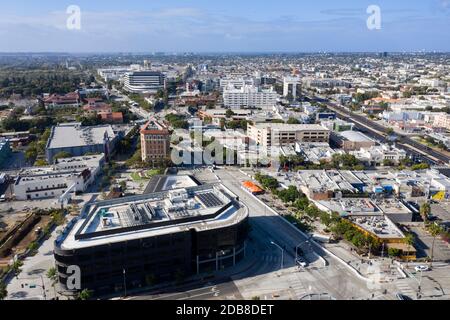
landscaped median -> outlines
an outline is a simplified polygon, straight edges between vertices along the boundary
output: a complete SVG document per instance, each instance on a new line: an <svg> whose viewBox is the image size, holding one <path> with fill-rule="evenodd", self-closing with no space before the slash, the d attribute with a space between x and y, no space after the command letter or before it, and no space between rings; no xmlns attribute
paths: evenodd
<svg viewBox="0 0 450 320"><path fill-rule="evenodd" d="M163 174L162 173L160 169L150 169L152 170L144 171L139 171L135 172L130 175L133 180L137 182L138 181L143 181L148 180L152 177L159 174Z"/></svg>

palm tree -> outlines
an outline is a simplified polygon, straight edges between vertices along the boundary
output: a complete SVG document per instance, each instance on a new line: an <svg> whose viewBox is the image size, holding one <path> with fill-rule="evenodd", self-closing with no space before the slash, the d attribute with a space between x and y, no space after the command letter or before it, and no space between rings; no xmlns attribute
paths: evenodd
<svg viewBox="0 0 450 320"><path fill-rule="evenodd" d="M52 286L54 290L55 297L55 299L57 295L55 286L57 282L58 276L57 277L57 272L55 267L51 267L47 272L47 276L52 282Z"/></svg>
<svg viewBox="0 0 450 320"><path fill-rule="evenodd" d="M415 241L415 237L413 233L407 233L405 236L404 243L409 246L408 250L409 249L414 246ZM408 265L408 260L407 262L407 267Z"/></svg>
<svg viewBox="0 0 450 320"><path fill-rule="evenodd" d="M436 237L440 234L442 230L441 229L438 225L433 223L429 226L428 230L431 236L433 236L433 239L431 253L431 257L430 266L432 266L433 259L434 255L434 251L435 241Z"/></svg>
<svg viewBox="0 0 450 320"><path fill-rule="evenodd" d="M430 202L426 202L425 204L424 202L420 208L420 214L425 223L427 220L428 222L428 218L431 212L431 207L429 203Z"/></svg>

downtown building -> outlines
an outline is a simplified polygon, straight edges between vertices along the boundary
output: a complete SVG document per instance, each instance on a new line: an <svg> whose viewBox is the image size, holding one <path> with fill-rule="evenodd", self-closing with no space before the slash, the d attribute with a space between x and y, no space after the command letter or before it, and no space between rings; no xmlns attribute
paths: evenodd
<svg viewBox="0 0 450 320"><path fill-rule="evenodd" d="M122 293L126 289L146 287L206 272L218 271L234 265L245 256L245 242L248 231L248 210L240 205L238 197L221 184L214 184L176 189L111 200L100 201L86 204L79 216L71 221L55 242L54 252L59 282L63 290L76 291L86 289L93 290L95 295L114 293ZM72 274L67 270L71 266L79 266L81 274L81 287L75 288L68 287L68 277Z"/></svg>
<svg viewBox="0 0 450 320"><path fill-rule="evenodd" d="M264 89L254 86L243 85L240 89L230 85L225 87L223 93L223 102L225 107L233 109L248 108L254 108L269 109L273 108L276 104L279 96L272 88L268 89Z"/></svg>
<svg viewBox="0 0 450 320"><path fill-rule="evenodd" d="M136 71L134 72L129 72L125 74L123 79L124 83L124 87L128 92L135 93L155 93L159 90L165 88L165 78L164 74L160 72L150 71Z"/></svg>
<svg viewBox="0 0 450 320"><path fill-rule="evenodd" d="M141 149L142 161L147 162L152 162L164 160L169 158L170 154L170 135L169 131L166 126L155 120L151 120L142 127L140 134L141 136Z"/></svg>

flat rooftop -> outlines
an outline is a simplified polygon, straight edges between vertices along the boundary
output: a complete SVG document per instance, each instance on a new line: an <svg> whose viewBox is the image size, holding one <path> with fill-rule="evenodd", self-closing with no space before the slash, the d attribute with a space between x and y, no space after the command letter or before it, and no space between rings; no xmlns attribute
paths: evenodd
<svg viewBox="0 0 450 320"><path fill-rule="evenodd" d="M359 227L369 232L377 237L381 239L402 239L406 236L402 233L391 220L384 216L367 216L363 217L350 217L347 219Z"/></svg>
<svg viewBox="0 0 450 320"><path fill-rule="evenodd" d="M200 185L200 182L193 177L189 175L156 175L151 178L144 192L146 195L151 193L164 191L185 188L192 187Z"/></svg>
<svg viewBox="0 0 450 320"><path fill-rule="evenodd" d="M212 229L237 223L247 216L248 212L237 203L235 195L221 184L214 184L167 191L143 195L89 203L83 209L81 217L72 220L54 244L68 250L149 237L165 234L179 232L191 229L204 230Z"/></svg>
<svg viewBox="0 0 450 320"><path fill-rule="evenodd" d="M350 141L357 142L370 142L374 141L364 134L358 131L344 131L339 133L340 135Z"/></svg>
<svg viewBox="0 0 450 320"><path fill-rule="evenodd" d="M320 200L316 201L319 205L319 206L327 208L330 211L334 211L338 213L342 216L380 216L383 214L380 210L377 205L373 203L370 199L366 198L341 198L343 199Z"/></svg>
<svg viewBox="0 0 450 320"><path fill-rule="evenodd" d="M61 124L53 127L52 133L49 139L47 146L48 149L58 148L73 147L104 144L105 137L112 139L116 136L111 125L105 125L84 127L79 123L69 123L67 124Z"/></svg>
<svg viewBox="0 0 450 320"><path fill-rule="evenodd" d="M396 199L382 199L376 201L377 206L386 214L408 214L412 212L403 204L398 200Z"/></svg>
<svg viewBox="0 0 450 320"><path fill-rule="evenodd" d="M15 183L15 185L26 184L33 181L42 181L65 177L77 176L86 169L90 169L93 170L99 167L100 163L104 160L104 154L99 154L97 155L83 156L60 159L54 165L22 169L18 174L18 178Z"/></svg>
<svg viewBox="0 0 450 320"><path fill-rule="evenodd" d="M320 125L316 124L296 124L274 123L256 123L254 126L259 129L270 128L273 130L290 131L329 131L328 129Z"/></svg>

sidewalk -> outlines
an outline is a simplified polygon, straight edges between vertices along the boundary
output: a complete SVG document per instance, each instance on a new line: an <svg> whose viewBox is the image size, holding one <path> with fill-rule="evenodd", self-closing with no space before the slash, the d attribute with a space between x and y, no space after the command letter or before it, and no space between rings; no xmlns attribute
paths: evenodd
<svg viewBox="0 0 450 320"><path fill-rule="evenodd" d="M347 244L341 241L339 244L324 244L325 248L342 259L351 267L360 273L365 278L377 279L381 282L391 282L402 276L397 270L397 266L392 263L392 259L386 258L371 258L369 264L369 259L360 256Z"/></svg>
<svg viewBox="0 0 450 320"><path fill-rule="evenodd" d="M51 280L47 278L46 274L48 270L54 266L53 248L53 244L57 236L57 231L61 228L56 228L52 233L49 239L44 241L34 256L30 256L23 260L23 265L19 274L18 277L12 277L7 284L8 300L48 300L55 297L55 290L58 288L53 288ZM45 290L42 287L42 280L44 284Z"/></svg>
<svg viewBox="0 0 450 320"><path fill-rule="evenodd" d="M255 264L259 262L257 251L253 252L253 247L251 244L246 247L246 257L242 260L236 263L236 265L227 269L212 273L205 273L188 277L183 283L176 285L173 283L166 283L150 288L142 288L129 290L127 296L130 297L144 295L148 296L151 295L156 295L172 289L179 290L192 285L197 284L200 286L207 283L212 282L220 283L221 281L228 280L232 277L251 270ZM117 295L106 295L99 298L114 300L121 299L121 297Z"/></svg>

